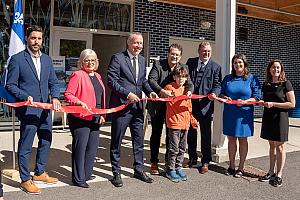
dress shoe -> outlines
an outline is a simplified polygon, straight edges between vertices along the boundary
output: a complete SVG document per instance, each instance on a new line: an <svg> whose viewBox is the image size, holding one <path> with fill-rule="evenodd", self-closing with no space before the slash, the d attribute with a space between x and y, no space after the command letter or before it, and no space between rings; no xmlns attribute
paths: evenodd
<svg viewBox="0 0 300 200"><path fill-rule="evenodd" d="M97 177L95 175L91 175L89 179L87 181L93 180Z"/></svg>
<svg viewBox="0 0 300 200"><path fill-rule="evenodd" d="M121 176L121 174L119 173L114 173L113 180L112 178L111 183L116 187L122 187L123 186L123 182Z"/></svg>
<svg viewBox="0 0 300 200"><path fill-rule="evenodd" d="M197 158L193 159L188 159L190 160L186 163L182 163L184 164L182 165L184 169L185 168L192 168L192 167L197 165Z"/></svg>
<svg viewBox="0 0 300 200"><path fill-rule="evenodd" d="M25 181L20 184L20 189L29 194L33 194L36 195L41 194L41 190L34 184L32 180L27 180L29 181Z"/></svg>
<svg viewBox="0 0 300 200"><path fill-rule="evenodd" d="M74 183L74 186L85 188L89 188L89 186L86 182L82 183L75 183L74 181L73 185Z"/></svg>
<svg viewBox="0 0 300 200"><path fill-rule="evenodd" d="M150 174L153 175L159 175L159 170L157 162L153 162L152 164L151 162Z"/></svg>
<svg viewBox="0 0 300 200"><path fill-rule="evenodd" d="M39 175L34 175L32 179L34 183L41 183L52 184L56 184L58 181L58 179L53 177L50 177L45 171L43 174Z"/></svg>
<svg viewBox="0 0 300 200"><path fill-rule="evenodd" d="M139 171L135 171L134 174L134 178L138 179L147 183L152 183L153 181L154 180L147 175L146 174L144 171L138 172Z"/></svg>
<svg viewBox="0 0 300 200"><path fill-rule="evenodd" d="M202 165L199 169L199 173L204 174L208 172L208 163L207 165L206 163Z"/></svg>

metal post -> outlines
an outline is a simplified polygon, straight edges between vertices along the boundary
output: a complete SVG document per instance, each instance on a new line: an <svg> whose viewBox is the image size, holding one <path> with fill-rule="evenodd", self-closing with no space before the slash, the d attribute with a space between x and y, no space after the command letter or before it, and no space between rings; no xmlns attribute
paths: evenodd
<svg viewBox="0 0 300 200"><path fill-rule="evenodd" d="M12 156L13 160L13 168L15 171L16 167L16 163L15 165L16 161L15 154L16 154L15 149L15 110L16 109L12 108L12 124L13 140L13 158Z"/></svg>

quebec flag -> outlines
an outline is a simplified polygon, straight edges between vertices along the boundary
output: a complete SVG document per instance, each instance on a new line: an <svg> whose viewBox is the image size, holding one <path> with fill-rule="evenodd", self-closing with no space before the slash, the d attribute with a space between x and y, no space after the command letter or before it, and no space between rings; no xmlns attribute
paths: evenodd
<svg viewBox="0 0 300 200"><path fill-rule="evenodd" d="M23 0L16 0L15 3L13 20L10 39L9 50L9 57L11 57L11 56L20 52L24 50L25 48L24 26L23 10L22 1ZM8 63L9 63L10 58L9 58Z"/></svg>
<svg viewBox="0 0 300 200"><path fill-rule="evenodd" d="M16 0L15 2L13 19L12 22L12 26L10 39L9 50L9 58L7 62L7 66L8 66L11 56L20 52L24 50L25 48L24 26L23 10L22 1L23 0ZM6 69L1 78L0 95L0 97L5 98L7 102L13 102L16 100L15 99L10 93L6 91L5 86L6 83L7 69Z"/></svg>

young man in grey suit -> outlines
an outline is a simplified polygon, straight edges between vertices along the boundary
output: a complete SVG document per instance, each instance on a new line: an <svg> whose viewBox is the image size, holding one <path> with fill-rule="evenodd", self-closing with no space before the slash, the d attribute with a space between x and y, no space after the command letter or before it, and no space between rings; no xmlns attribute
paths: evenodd
<svg viewBox="0 0 300 200"><path fill-rule="evenodd" d="M200 125L201 139L201 149L202 157L201 162L202 164L198 171L202 174L208 172L208 163L212 160L211 151L211 119L213 112L214 106L213 101L215 97L219 95L221 90L221 83L222 77L221 70L221 66L215 62L211 58L212 49L209 42L203 41L205 42L200 43L198 49L199 57L193 58L189 58L187 62L191 79L194 85L194 94L209 95L208 98L198 99L192 100L193 115L198 121ZM197 131L191 128L188 134L188 138L189 168L197 164L198 155L196 151L197 147Z"/></svg>
<svg viewBox="0 0 300 200"><path fill-rule="evenodd" d="M143 110L141 102L139 101L142 96L142 91L152 98L158 98L157 94L152 90L146 78L146 72L145 59L143 56L139 55L143 47L143 36L139 33L131 33L127 40L127 50L123 52L114 54L111 59L108 69L108 86L111 90L110 107L116 107L126 103L129 101L132 103L122 110L112 114L111 138L110 153L110 157L112 166L113 178L111 181L114 186L122 188L123 184L121 177L121 168L119 164L121 153L121 143L128 126L130 129L133 145L134 161L134 177L148 183L152 183L153 181L144 171L144 153L143 114Z"/></svg>
<svg viewBox="0 0 300 200"><path fill-rule="evenodd" d="M51 59L48 55L44 54L40 51L42 44L44 34L42 28L36 25L27 28L26 32L27 48L23 51L13 56L9 62L6 89L14 96L18 102L27 101L30 103L37 102L52 103L55 110L59 110L61 106L60 101L58 100L60 93L58 82ZM20 127L20 137L18 145L18 162L21 181L20 188L30 194L41 194L40 189L32 182L41 182L49 184L57 183L59 179L48 176L48 175L45 171L52 138L52 118L51 111L38 108L22 106L22 107L16 108L16 115L21 122ZM34 171L34 176L31 178L29 166L29 161L33 142L36 132L39 139L36 158L36 165ZM51 96L50 99L49 92Z"/></svg>

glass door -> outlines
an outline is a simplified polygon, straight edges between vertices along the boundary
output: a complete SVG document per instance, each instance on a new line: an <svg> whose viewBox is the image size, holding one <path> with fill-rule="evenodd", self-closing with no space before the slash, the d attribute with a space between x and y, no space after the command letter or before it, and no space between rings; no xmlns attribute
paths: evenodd
<svg viewBox="0 0 300 200"><path fill-rule="evenodd" d="M62 29L58 28L53 31L52 49L52 53L51 55L55 69L56 74L60 84L61 99L63 99L63 94L65 90L68 79L72 72L77 70L77 62L79 58L81 51L87 48L92 48L92 34L87 31L79 29L73 29L71 30L66 28Z"/></svg>
<svg viewBox="0 0 300 200"><path fill-rule="evenodd" d="M60 89L60 99L64 104L64 94L68 81L68 79L72 72L77 70L77 62L79 58L81 51L87 48L92 48L92 35L89 30L85 30L73 28L69 28L63 27L65 28L56 27L53 31L52 40L50 49L50 56L52 57L53 63L57 77L59 81ZM56 113L53 116L54 125L58 125L62 124L63 129L67 126L66 121L66 116L65 112L62 116Z"/></svg>

